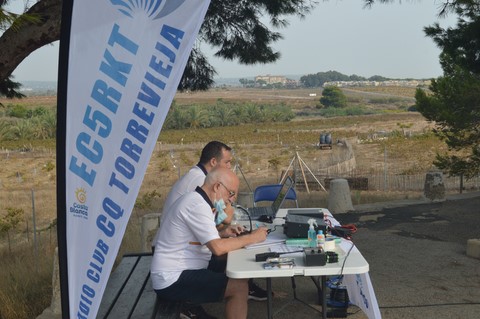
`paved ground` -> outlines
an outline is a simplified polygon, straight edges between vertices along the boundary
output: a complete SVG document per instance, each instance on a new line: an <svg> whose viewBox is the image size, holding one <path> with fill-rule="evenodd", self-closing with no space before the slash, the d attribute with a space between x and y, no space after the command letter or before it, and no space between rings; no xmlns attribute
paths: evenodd
<svg viewBox="0 0 480 319"><path fill-rule="evenodd" d="M480 318L480 260L466 256L466 241L471 238L480 238L480 192L450 196L443 202L417 201L404 201L356 206L355 212L335 216L342 224L353 223L359 228L352 239L370 264L370 274L383 318L422 318L448 319L455 318ZM274 309L285 307L282 313L277 314L275 318L317 318L319 314L298 302L288 304L292 297L289 279L273 279ZM313 283L307 278L296 277L298 293L301 298L316 308L316 297ZM250 301L249 306L249 318L266 318L266 303ZM220 318L224 318L222 305L206 305L206 310ZM348 318L358 319L367 317L356 307L350 306ZM264 285L265 281L257 280L260 285Z"/></svg>
<svg viewBox="0 0 480 319"><path fill-rule="evenodd" d="M383 318L390 319L408 318L421 319L429 318L442 319L460 318L465 319L480 318L480 259L466 257L466 241L471 238L480 238L480 193L470 193L448 197L443 202L417 201L402 201L356 206L353 213L335 215L342 224L354 223L358 229L352 239L370 264L370 274ZM292 299L290 279L277 279L272 280L275 295L273 303L276 310L283 308L274 318L311 318L320 316L317 312L297 301L290 303ZM313 307L318 308L315 287L309 278L296 277L298 296ZM249 302L249 318L266 318L266 302ZM210 304L205 306L206 310L220 319L224 317L224 304ZM350 305L348 318L355 319L367 318L359 308ZM51 315L48 308L41 318L50 319L60 317ZM265 280L255 280L260 285L265 285Z"/></svg>

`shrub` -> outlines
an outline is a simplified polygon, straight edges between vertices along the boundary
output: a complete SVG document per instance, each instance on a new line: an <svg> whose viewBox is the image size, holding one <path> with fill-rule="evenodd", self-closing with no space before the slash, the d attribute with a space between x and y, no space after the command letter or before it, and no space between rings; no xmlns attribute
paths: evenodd
<svg viewBox="0 0 480 319"><path fill-rule="evenodd" d="M331 86L329 86L324 89L322 93L322 97L320 99L320 103L326 107L328 108L331 107L342 108L347 106L347 99L345 95L341 89L337 87Z"/></svg>
<svg viewBox="0 0 480 319"><path fill-rule="evenodd" d="M28 117L29 116L29 112L27 108L25 106L21 105L7 105L6 115L12 117L24 119Z"/></svg>

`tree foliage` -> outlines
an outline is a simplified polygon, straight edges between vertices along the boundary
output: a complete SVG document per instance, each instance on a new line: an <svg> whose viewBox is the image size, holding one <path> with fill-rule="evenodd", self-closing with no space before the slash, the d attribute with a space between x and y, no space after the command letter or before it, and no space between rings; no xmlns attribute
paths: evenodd
<svg viewBox="0 0 480 319"><path fill-rule="evenodd" d="M468 178L478 175L480 171L480 36L480 3L476 1L461 1L455 1L455 6L449 8L458 15L457 25L453 28L443 29L437 24L425 28L426 35L432 38L441 50L440 61L443 71L443 76L433 80L430 88L431 94L418 89L416 93L416 109L436 125L434 133L444 139L450 151L445 154L437 154L435 163L438 167L447 171L452 175L463 175Z"/></svg>
<svg viewBox="0 0 480 319"><path fill-rule="evenodd" d="M17 15L6 11L4 7L7 1L0 2L0 30L5 31L0 37L0 96L4 95L8 97L18 97L18 83L12 81L11 74L15 69L30 53L43 46L58 40L60 36L61 0L41 0L30 6L25 8L25 13Z"/></svg>
<svg viewBox="0 0 480 319"><path fill-rule="evenodd" d="M322 92L322 96L320 99L320 103L326 107L329 108L329 107L342 108L347 106L347 99L345 95L341 89L337 87L333 86L327 86Z"/></svg>
<svg viewBox="0 0 480 319"><path fill-rule="evenodd" d="M4 79L4 80L0 81L0 96L4 96L8 98L21 98L25 97L25 95L17 91L20 89L21 85L19 82L15 82L13 81L13 77L14 76L10 75L9 76ZM1 102L0 105L1 107Z"/></svg>
<svg viewBox="0 0 480 319"><path fill-rule="evenodd" d="M259 63L269 63L277 61L281 55L271 46L283 37L276 30L288 26L287 17L295 16L304 17L317 5L317 0L212 0L197 39L197 44L191 54L179 86L179 90L207 90L213 83L213 77L216 73L205 54L201 50L201 42L215 50L215 56L228 60L235 60L242 64L251 65ZM61 0L39 0L32 6L26 9L26 15L37 19L27 19L18 24L19 19L23 19L23 14L11 20L0 19L0 27L3 20L6 30L0 38L0 85L9 77L17 66L34 50L60 39ZM2 8L6 1L0 1L0 13L5 12ZM269 19L269 26L264 23Z"/></svg>
<svg viewBox="0 0 480 319"><path fill-rule="evenodd" d="M322 87L326 82L337 81L377 81L379 82L388 80L390 79L377 75L367 78L355 74L351 75L346 75L341 73L337 71L328 71L326 72L319 72L315 74L311 74L305 75L300 78L300 83L305 87L312 87L310 88L318 87Z"/></svg>

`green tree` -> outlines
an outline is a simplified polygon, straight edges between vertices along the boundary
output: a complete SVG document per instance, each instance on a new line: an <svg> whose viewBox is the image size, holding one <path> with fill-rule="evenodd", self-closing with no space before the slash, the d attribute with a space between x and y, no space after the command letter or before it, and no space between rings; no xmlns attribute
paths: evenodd
<svg viewBox="0 0 480 319"><path fill-rule="evenodd" d="M437 24L424 28L426 35L432 38L441 50L440 61L443 71L443 76L433 80L430 87L431 94L419 88L416 93L416 109L430 121L435 123L434 133L442 138L448 146L448 151L444 154L437 154L434 164L441 169L448 171L452 175L464 176L468 178L478 175L480 171L480 36L480 7L478 1L455 1L455 3L450 9L455 11L458 17L457 25L451 28L443 29Z"/></svg>
<svg viewBox="0 0 480 319"><path fill-rule="evenodd" d="M0 82L0 96L4 96L8 98L21 98L25 97L25 95L17 91L21 88L21 84L13 81L14 76L10 75ZM1 102L0 105L2 104Z"/></svg>
<svg viewBox="0 0 480 319"><path fill-rule="evenodd" d="M215 56L247 65L276 62L279 58L281 53L275 51L271 45L283 38L281 34L275 30L288 26L288 17L294 16L305 17L317 4L317 0L261 0L249 1L227 0L212 0L197 39L199 43L204 43L215 50ZM41 18L36 21L31 19L21 24L16 23L18 19L24 19L24 14L10 20L0 19L4 22L3 27L5 31L0 38L0 83L4 82L21 62L34 50L60 39L60 27L62 0L40 0L26 10L27 15ZM182 78L179 84L179 90L206 90L213 84L213 78L215 70L201 50L198 44L192 51ZM6 0L0 0L0 10L4 14L3 6ZM270 21L269 25L265 25L265 21Z"/></svg>
<svg viewBox="0 0 480 319"><path fill-rule="evenodd" d="M328 108L329 107L342 108L347 106L347 99L345 95L341 89L337 87L333 86L327 86L322 92L322 96L320 99L320 103L326 107Z"/></svg>
<svg viewBox="0 0 480 319"><path fill-rule="evenodd" d="M242 83L242 87L248 87L252 85L252 82L254 85L254 81L244 78L240 78L239 81L241 85Z"/></svg>
<svg viewBox="0 0 480 319"><path fill-rule="evenodd" d="M303 86L308 87L322 87L325 82L336 81L350 81L351 79L350 77L339 72L335 71L329 71L325 72L319 72L313 75L312 74L300 77L300 82ZM354 79L359 76L353 75Z"/></svg>

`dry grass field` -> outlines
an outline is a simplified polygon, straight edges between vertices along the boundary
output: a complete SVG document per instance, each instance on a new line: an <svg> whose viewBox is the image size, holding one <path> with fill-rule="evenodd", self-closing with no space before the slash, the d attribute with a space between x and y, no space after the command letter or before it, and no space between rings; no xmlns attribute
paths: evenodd
<svg viewBox="0 0 480 319"><path fill-rule="evenodd" d="M139 196L139 201L154 191L160 195L151 206L153 211L159 209L162 204L162 200L179 175L183 174L198 160L199 152L205 143L214 139L224 141L234 148L236 159L247 179L242 179L242 191L247 192L258 184L277 181L281 172L286 169L297 153L313 171L321 167L323 163L335 157L335 147L331 150L319 150L317 145L320 133L331 132L334 139L344 139L349 141L353 147L357 168L365 171L378 168L384 161L385 142L378 141L359 143L361 139L366 139L376 132L388 132L405 130L405 126L413 134L419 134L428 130L431 126L420 114L412 112L392 112L387 114L327 119L313 116L298 116L291 122L256 125L251 124L234 127L202 129L191 129L162 132L150 162ZM22 208L25 213L25 223L18 228L25 230L31 218L33 193L38 229L46 228L56 219L55 196L55 153L53 149L32 146L26 141L26 151L10 151L0 144L0 212L4 213L7 207ZM314 109L321 94L321 89L272 90L229 88L219 88L207 92L191 93L178 93L175 99L177 105L210 104L221 98L226 101L262 103L266 104L285 103L293 108L295 112L303 112ZM389 145L389 164L399 170L408 170L420 167L428 169L435 152L443 146L439 143L431 142L429 148L414 146L419 141L402 139L393 146ZM55 107L56 97L31 97L20 100L0 100L4 105L17 103L29 106L40 106ZM393 96L413 97L414 89L391 89ZM141 210L134 212L133 216L145 213ZM316 97L309 96L311 92L317 93ZM316 196L308 194L307 198ZM381 94L386 94L383 88ZM358 95L359 89L354 90Z"/></svg>

